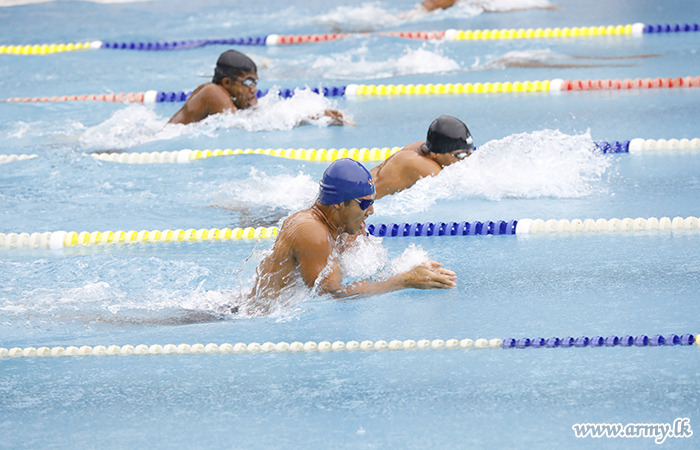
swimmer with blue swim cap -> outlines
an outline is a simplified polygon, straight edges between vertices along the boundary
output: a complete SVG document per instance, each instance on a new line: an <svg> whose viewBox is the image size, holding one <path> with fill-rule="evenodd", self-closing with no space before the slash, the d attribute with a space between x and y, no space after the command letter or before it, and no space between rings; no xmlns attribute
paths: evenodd
<svg viewBox="0 0 700 450"><path fill-rule="evenodd" d="M456 273L441 267L440 263L429 260L412 269L390 278L378 281L365 280L343 285L343 276L337 260L338 255L354 243L354 239L364 235L365 221L374 211L373 203L376 197L374 182L370 173L362 164L351 159L340 159L332 163L325 171L319 185L319 193L313 206L293 214L285 220L280 229L272 250L259 264L248 310L257 313L266 313L272 300L278 297L286 288L299 280L305 285L321 294L328 294L340 298L375 295L408 288L428 289L439 288L455 288Z"/></svg>
<svg viewBox="0 0 700 450"><path fill-rule="evenodd" d="M435 176L445 167L463 160L471 155L474 150L473 139L466 125L455 117L443 115L433 121L428 130L426 141L419 141L408 145L371 170L376 185L377 199L410 188L420 179L429 176Z"/></svg>

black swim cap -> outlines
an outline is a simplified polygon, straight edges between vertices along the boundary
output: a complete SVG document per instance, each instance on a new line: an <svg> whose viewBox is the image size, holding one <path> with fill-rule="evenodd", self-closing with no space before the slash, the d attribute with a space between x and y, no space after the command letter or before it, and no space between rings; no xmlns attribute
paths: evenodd
<svg viewBox="0 0 700 450"><path fill-rule="evenodd" d="M446 153L458 150L473 150L473 139L467 127L463 122L456 118L451 116L443 115L433 121L429 128L427 135L426 147L433 153Z"/></svg>
<svg viewBox="0 0 700 450"><path fill-rule="evenodd" d="M235 50L230 50L221 54L217 61L217 65L215 70L215 74L212 81L215 83L220 84L221 80L227 77L235 81L240 75L249 72L257 72L257 67L253 60L247 56Z"/></svg>
<svg viewBox="0 0 700 450"><path fill-rule="evenodd" d="M375 190L371 174L367 170L362 164L354 160L347 158L343 158L335 161L326 169L319 184L319 191L318 200L320 204L328 205L341 203L345 201L374 194Z"/></svg>

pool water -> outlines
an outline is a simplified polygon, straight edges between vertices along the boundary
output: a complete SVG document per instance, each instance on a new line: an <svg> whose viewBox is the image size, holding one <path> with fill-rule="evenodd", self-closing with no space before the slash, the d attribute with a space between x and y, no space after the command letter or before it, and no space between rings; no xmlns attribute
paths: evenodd
<svg viewBox="0 0 700 450"><path fill-rule="evenodd" d="M674 217L700 216L700 156L697 150L612 154L593 152L595 141L698 138L700 88L640 90L325 98L304 91L289 99L265 98L257 111L215 117L194 126L165 126L182 103L129 104L85 101L0 104L0 155L38 155L33 159L0 164L0 233L188 229L274 226L289 213L311 205L326 164L256 155L221 156L180 164L124 164L93 159L93 151L147 152L189 149L399 147L424 138L429 123L440 114L452 114L467 123L479 149L468 159L405 191L377 202L371 223ZM684 417L696 428L700 388L697 346L567 348L31 358L0 358L0 448L408 448L655 448L652 438L576 438L571 425L582 423L669 423ZM426 255L458 273L458 289L443 291L406 290L369 298L338 301L298 291L266 317L222 316L221 307L250 286L256 263L273 240L142 244L43 249L0 249L0 348L13 347L350 341L694 334L699 333L700 233L696 229L621 233L561 233L526 235L369 238L346 267L348 278L386 274L392 266ZM490 14L467 4L408 22L399 18L414 2L234 2L162 0L126 3L52 2L0 7L0 45L109 41L168 41L344 31L369 31L331 42L273 47L237 47L259 63L260 89L375 84L462 83L566 79L700 76L696 32L589 38L427 42L380 35L380 31L557 27L644 23L683 23L700 16L700 6L693 2L551 0L559 9L518 10L532 1L495 2L507 11ZM103 49L45 55L0 55L0 98L190 90L206 80L225 45L212 45L189 50L154 52ZM357 126L294 125L331 106L351 115ZM697 435L663 443L674 448L697 448ZM524 58L550 67L513 67Z"/></svg>

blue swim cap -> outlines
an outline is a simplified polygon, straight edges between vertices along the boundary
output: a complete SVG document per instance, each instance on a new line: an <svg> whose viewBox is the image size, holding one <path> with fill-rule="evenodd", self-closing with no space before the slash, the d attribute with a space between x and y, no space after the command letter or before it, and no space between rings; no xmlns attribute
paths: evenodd
<svg viewBox="0 0 700 450"><path fill-rule="evenodd" d="M355 160L345 158L334 161L325 171L319 185L320 186L318 198L319 203L326 205L338 204L345 201L374 194L375 190L374 183L370 174L364 166Z"/></svg>

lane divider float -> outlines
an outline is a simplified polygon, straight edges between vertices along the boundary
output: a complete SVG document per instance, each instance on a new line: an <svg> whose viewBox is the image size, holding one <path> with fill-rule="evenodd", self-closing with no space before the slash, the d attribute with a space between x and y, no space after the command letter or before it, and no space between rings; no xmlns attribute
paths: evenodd
<svg viewBox="0 0 700 450"><path fill-rule="evenodd" d="M26 160L31 159L38 157L38 155L34 154L27 155L25 154L20 155L12 154L6 155L0 154L0 164Z"/></svg>
<svg viewBox="0 0 700 450"><path fill-rule="evenodd" d="M395 85L352 84L346 86L282 89L275 92L281 98L291 98L299 90L308 89L317 94L327 97L343 96L347 98L358 96L424 95L508 93L616 90L670 88L687 88L700 86L700 76L685 76L687 77L647 78L565 80L561 79L506 82L427 84L407 85L399 84ZM169 92L150 90L145 92L129 93L31 97L12 97L1 100L5 102L24 103L73 101L100 101L126 103L156 103L185 102L193 91L173 91ZM267 95L270 91L266 89L255 92L258 98Z"/></svg>
<svg viewBox="0 0 700 450"><path fill-rule="evenodd" d="M459 236L478 235L516 235L546 233L606 232L657 231L676 230L700 230L700 219L691 216L686 218L678 217L671 219L667 217L658 218L616 219L585 219L561 220L525 219L505 221L465 222L444 222L371 224L367 226L368 233L377 237Z"/></svg>
<svg viewBox="0 0 700 450"><path fill-rule="evenodd" d="M350 158L362 162L373 162L382 161L400 150L400 147L384 148L373 147L375 148L307 149L260 149L238 149L192 150L188 149L172 151L133 153L97 153L90 154L97 160L133 164L185 163L192 161L214 157L238 155L263 155L298 160L324 162L331 162L341 158Z"/></svg>
<svg viewBox="0 0 700 450"><path fill-rule="evenodd" d="M586 336L575 338L570 336L562 338L553 337L546 339L540 337L532 339L526 338L514 339L516 338L508 338L503 341L503 348L507 349L514 348L522 349L529 348L538 348L575 347L579 348L588 347L613 347L617 346L628 347L635 346L639 347L652 346L673 346L677 345L688 346L695 344L700 345L700 335L685 334L680 336L675 334L670 334L664 337L658 334L650 337L646 335L639 335L635 337L630 335L618 336L612 335L605 338L601 336L595 336L590 338Z"/></svg>
<svg viewBox="0 0 700 450"><path fill-rule="evenodd" d="M663 33L694 32L700 31L700 25L696 23L688 24L659 24L655 25L639 23L634 24L601 26L579 27L572 27L503 29L465 30L448 29L444 31L416 32L384 32L380 34L411 39L432 40L461 40L518 39L556 38L625 35L640 36L644 34Z"/></svg>
<svg viewBox="0 0 700 450"><path fill-rule="evenodd" d="M573 91L604 90L648 89L663 88L700 87L700 76L688 76L672 78L648 78L622 79L566 80L560 79L527 81L484 83L473 83L398 85L376 85L354 84L345 87L345 97L360 96L372 96L446 94L518 93L519 92L550 92Z"/></svg>
<svg viewBox="0 0 700 450"><path fill-rule="evenodd" d="M368 35L373 33L329 33L322 34L288 35L271 34L265 36L219 39L208 39L148 42L143 41L131 42L105 42L97 40L92 42L59 44L0 45L0 54L27 55L41 55L91 49L108 49L150 51L165 51L193 49L211 45L271 46L323 42L332 41L354 35ZM636 24L578 27L533 28L507 29L463 30L450 29L438 31L380 32L380 36L400 37L410 39L433 40L469 40L559 38L622 35L640 36L647 34L690 32L700 31L700 25L696 23L674 24L652 24L634 23Z"/></svg>
<svg viewBox="0 0 700 450"><path fill-rule="evenodd" d="M700 230L700 219L691 216L686 218L678 217L623 219L587 219L561 220L525 219L505 221L465 222L444 222L371 224L367 226L368 234L379 237L463 236L478 235L511 235L559 233L595 232L669 231L676 230ZM277 227L246 228L153 230L88 232L62 231L38 233L0 233L0 248L9 249L58 249L76 247L165 242L191 242L262 239L275 238L279 231Z"/></svg>
<svg viewBox="0 0 700 450"><path fill-rule="evenodd" d="M0 233L0 248L11 249L27 248L32 249L58 249L75 247L146 243L171 242L192 242L266 239L277 237L278 227L245 227L247 228L201 229L187 229L165 230L117 231L71 232L61 231L38 233Z"/></svg>
<svg viewBox="0 0 700 450"><path fill-rule="evenodd" d="M291 98L297 90L309 89L313 92L328 97L366 95L406 95L439 94L497 93L506 92L544 92L568 90L637 89L684 87L700 86L700 77L687 76L674 78L652 78L588 80L554 80L493 83L475 83L399 85L375 85L353 84L346 86L336 86L313 88L283 88L276 92L280 97ZM7 102L22 103L77 101L99 101L125 103L148 103L185 102L193 91L162 91L150 90L143 92L96 94L90 94L32 97L11 97L1 101ZM256 91L258 99L269 93L269 89Z"/></svg>
<svg viewBox="0 0 700 450"><path fill-rule="evenodd" d="M200 344L133 345L87 346L52 347L0 348L0 358L106 356L184 355L251 354L286 353L315 353L403 351L474 349L547 348L568 348L630 346L683 346L700 345L700 335L685 334L681 336L672 334L667 336L655 335L650 338L645 335L634 337L628 335L620 337L610 336L605 339L599 336L589 338L584 336L577 338L568 337L561 339L555 337L547 339L539 338L505 339L465 339L405 340L351 341L291 342L246 343Z"/></svg>
<svg viewBox="0 0 700 450"><path fill-rule="evenodd" d="M194 150L188 149L172 151L132 153L94 153L90 155L96 159L104 161L131 164L151 164L182 163L214 157L241 155L264 155L296 160L323 162L331 162L341 158L350 158L360 162L376 162L383 161L392 155L401 150L401 147L371 147L373 148L309 149L269 149L236 149ZM630 153L659 150L691 150L700 149L700 138L688 139L653 140L635 139L631 141L594 142L596 148L603 153Z"/></svg>

